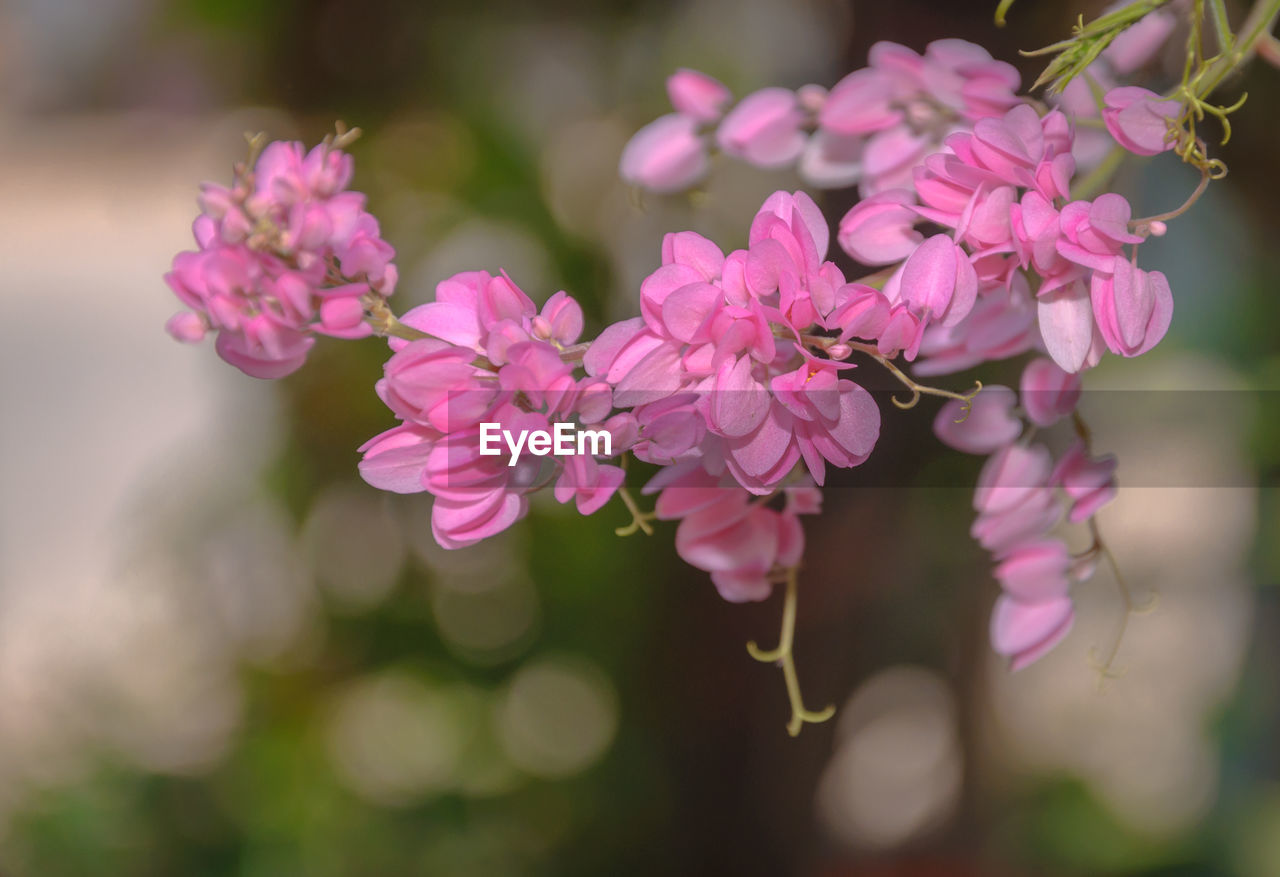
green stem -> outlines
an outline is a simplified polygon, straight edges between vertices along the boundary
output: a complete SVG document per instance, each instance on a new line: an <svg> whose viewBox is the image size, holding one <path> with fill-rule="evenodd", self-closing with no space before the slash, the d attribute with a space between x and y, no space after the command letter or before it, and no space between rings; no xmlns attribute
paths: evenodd
<svg viewBox="0 0 1280 877"><path fill-rule="evenodd" d="M1241 26L1231 51L1214 61L1200 78L1200 83L1196 93L1199 98L1206 98L1228 76L1249 61L1257 50L1257 44L1269 35L1280 15L1280 0L1259 0L1252 8Z"/></svg>
<svg viewBox="0 0 1280 877"><path fill-rule="evenodd" d="M831 718L835 712L834 704L817 711L808 710L804 705L792 652L796 614L798 582L798 570L794 567L786 569L786 587L779 644L776 649L764 651L753 641L747 642L747 651L753 659L765 663L779 663L782 669L792 715L787 726L789 736L797 736L805 723L821 723Z"/></svg>

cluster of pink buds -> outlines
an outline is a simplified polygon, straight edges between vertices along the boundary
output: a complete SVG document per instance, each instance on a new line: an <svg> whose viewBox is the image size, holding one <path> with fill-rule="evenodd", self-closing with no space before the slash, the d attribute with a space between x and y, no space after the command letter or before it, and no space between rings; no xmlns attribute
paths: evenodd
<svg viewBox="0 0 1280 877"><path fill-rule="evenodd" d="M398 493L430 492L434 497L432 524L434 537L445 548L461 548L497 534L525 515L530 494L553 483L557 501L574 500L580 513L591 514L611 498L623 481L623 469L599 461L619 454L631 440L634 425L625 415L601 424L609 441L595 437L589 453L580 453L576 442L564 453L555 453L556 423L591 425L604 422L612 410L611 388L602 380L574 375L582 350L573 350L584 325L580 305L562 290L551 297L540 311L508 277L468 271L439 283L435 301L410 310L398 326L400 336L388 339L393 353L375 390L402 423L365 443L360 473L372 486ZM533 436L547 436L552 445L534 446Z"/></svg>
<svg viewBox="0 0 1280 877"><path fill-rule="evenodd" d="M748 248L725 255L714 243L692 232L667 235L663 245L663 265L641 284L641 316L610 326L592 346L584 360L588 373L605 378L615 389L615 403L632 409L642 436L632 452L644 461L668 465L697 457L714 476L726 470L743 488L760 495L770 494L802 463L817 484L823 484L827 463L843 468L861 464L871 452L879 433L879 412L869 392L841 375L853 366L810 351L809 329L836 327L850 289L837 266L824 260L830 237L822 213L807 195L777 192L767 200L752 222Z"/></svg>
<svg viewBox="0 0 1280 877"><path fill-rule="evenodd" d="M689 564L708 573L721 596L731 602L759 601L768 598L780 570L798 568L804 551L804 533L798 515L820 513L822 493L810 484L784 488L782 508L773 509L736 484L726 473L714 475L697 459L663 469L644 489L645 494L659 493L654 512L658 520L680 520L675 536L676 552Z"/></svg>
<svg viewBox="0 0 1280 877"><path fill-rule="evenodd" d="M990 455L980 474L973 501L977 515L970 533L995 560L994 575L1003 590L992 611L991 638L994 651L1009 658L1013 669L1024 667L1041 657L1068 634L1074 616L1069 587L1092 576L1101 544L1093 527L1094 545L1082 554L1072 556L1064 539L1049 535L1063 518L1064 509L1057 488L1071 501L1065 516L1069 524L1090 523L1095 513L1115 496L1115 457L1090 458L1084 438L1079 436L1055 465L1047 447L1024 440L1023 416L1034 429L1046 429L1074 412L1082 391L1079 376L1065 372L1047 358L1036 358L1024 368L1019 395L1004 387L988 387L974 400L969 417L964 419L956 401L945 404L934 421L935 433L947 444L966 453ZM1016 406L1021 395L1021 417Z"/></svg>
<svg viewBox="0 0 1280 877"><path fill-rule="evenodd" d="M731 93L723 84L700 72L682 69L668 79L668 93L675 112L661 117L638 131L622 154L621 174L628 182L658 192L680 191L698 182L707 172L713 142L723 153L762 168L795 166L806 181L821 188L858 185L863 195L912 184L912 170L925 156L936 151L949 133L967 128L980 119L999 116L1018 103L1019 75L1013 66L995 59L982 47L959 39L930 42L923 55L897 43L879 42L870 49L867 67L850 73L829 90L812 84L795 91L771 86L748 95L730 109Z"/></svg>
<svg viewBox="0 0 1280 877"><path fill-rule="evenodd" d="M201 213L192 226L199 250L177 254L165 281L188 309L169 320L168 329L177 339L196 343L209 331L217 332L216 350L223 359L255 378L279 378L300 368L318 333L346 339L367 336L373 331L364 318L367 302L393 293L397 278L393 248L381 238L377 220L365 210L365 195L347 189L353 175L353 161L341 148L359 133L342 130L307 152L300 142L270 142L255 161L239 165L232 188L206 182L199 198Z"/></svg>
<svg viewBox="0 0 1280 877"><path fill-rule="evenodd" d="M1095 365L1105 350L1131 357L1147 351L1164 336L1172 317L1172 296L1165 275L1135 267L1135 250L1150 226L1131 222L1131 208L1123 196L1107 193L1091 201L1069 201L1074 166L1071 125L1062 113L1054 110L1041 117L1028 105L1018 105L1001 117L980 120L971 130L948 136L944 150L929 156L915 170L915 191L891 190L861 201L841 221L839 241L847 253L867 265L896 265L879 293L868 292L882 311L904 306L924 335L906 347L908 360L919 350L927 356L923 373L940 374L1042 346L1065 371L1076 372ZM924 239L915 227L927 221L951 231Z"/></svg>

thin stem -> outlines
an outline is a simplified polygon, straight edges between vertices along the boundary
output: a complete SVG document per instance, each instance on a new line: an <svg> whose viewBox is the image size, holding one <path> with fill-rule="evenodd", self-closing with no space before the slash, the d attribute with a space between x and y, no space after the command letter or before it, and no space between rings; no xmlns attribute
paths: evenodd
<svg viewBox="0 0 1280 877"><path fill-rule="evenodd" d="M362 300L366 313L366 320L377 335L385 337L394 337L410 341L425 339L433 336L400 322L387 305L382 297L374 294L367 294Z"/></svg>
<svg viewBox="0 0 1280 877"><path fill-rule="evenodd" d="M1188 211L1199 199L1206 190L1211 178L1210 168L1206 166L1200 167L1201 178L1196 188L1181 206L1171 211L1142 218L1131 222L1131 226L1139 233L1148 228L1155 222L1161 222L1176 218Z"/></svg>
<svg viewBox="0 0 1280 877"><path fill-rule="evenodd" d="M1105 659L1098 661L1095 650L1091 655L1100 674L1099 683L1118 675L1113 668L1128 627L1132 615L1151 611L1156 603L1155 595L1144 605L1137 604L1121 571L1119 563L1102 536L1096 518L1089 518L1088 525L1092 540L1091 547L1079 554L1078 560L1100 556L1107 561L1121 598L1124 611L1119 628ZM1077 410L1072 412L1072 421L1075 432L1083 443L1086 454L1091 454L1091 431L1087 423Z"/></svg>
<svg viewBox="0 0 1280 877"><path fill-rule="evenodd" d="M1214 28L1214 34L1218 54L1230 51L1234 44L1235 37L1231 30L1224 0L1211 0L1212 21Z"/></svg>
<svg viewBox="0 0 1280 877"><path fill-rule="evenodd" d="M642 511L633 497L625 486L620 486L617 492L624 504L632 515L632 520L630 524L615 529L615 534L620 537L630 536L639 530L645 533L645 535L652 536L654 531L649 521L657 519L654 513Z"/></svg>
<svg viewBox="0 0 1280 877"><path fill-rule="evenodd" d="M1119 675L1113 668L1128 627L1131 617L1136 614L1148 612L1154 608L1157 601L1155 594L1146 604L1140 605L1136 603L1114 555L1102 537L1096 519L1090 518L1089 527L1093 540L1093 547L1084 554L1100 555L1106 560L1111 571L1122 601L1123 613L1120 624L1105 660L1097 661L1096 652L1091 653L1100 674L1099 683Z"/></svg>
<svg viewBox="0 0 1280 877"><path fill-rule="evenodd" d="M871 356L899 380L912 394L910 399L903 401L895 397L890 399L894 405L903 410L911 409L919 402L922 394L926 394L960 401L964 403L964 413L966 417L971 408L972 402L983 386L980 381L975 381L976 387L967 394L963 394L918 383L899 368L888 358L879 353L878 349L872 345L855 342L845 342L850 347Z"/></svg>
<svg viewBox="0 0 1280 877"><path fill-rule="evenodd" d="M590 343L582 343L558 349L563 362L572 362L577 363L581 362L585 354L590 347Z"/></svg>
<svg viewBox="0 0 1280 877"><path fill-rule="evenodd" d="M1233 48L1210 64L1200 79L1196 94L1205 98L1229 75L1245 63L1258 49L1258 44L1268 37L1280 13L1280 0L1259 0L1253 6L1238 32Z"/></svg>
<svg viewBox="0 0 1280 877"><path fill-rule="evenodd" d="M796 614L798 582L798 568L791 567L786 570L786 586L779 643L777 648L767 651L760 649L755 641L749 641L746 647L749 654L753 659L763 663L777 663L781 665L791 710L791 717L787 726L788 734L793 737L797 736L805 723L820 723L828 720L835 714L835 705L830 705L819 711L807 710L804 705L792 652Z"/></svg>

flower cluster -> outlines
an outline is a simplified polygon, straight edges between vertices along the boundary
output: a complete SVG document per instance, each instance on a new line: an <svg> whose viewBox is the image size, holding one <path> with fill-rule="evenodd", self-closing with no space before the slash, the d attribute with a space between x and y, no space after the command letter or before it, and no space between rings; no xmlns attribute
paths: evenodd
<svg viewBox="0 0 1280 877"><path fill-rule="evenodd" d="M929 43L923 55L896 43L880 42L871 47L867 67L850 73L829 90L812 84L795 91L774 86L753 92L728 110L732 95L723 84L697 71L680 70L667 81L674 113L663 116L638 131L624 150L620 168L624 180L657 192L680 191L699 181L707 171L713 142L724 153L764 169L795 165L805 181L822 188L858 185L863 195L911 185L914 166L937 149L949 133L966 129L982 118L998 117L1019 102L1020 74L1009 64L994 60L984 48L962 40L946 39Z"/></svg>
<svg viewBox="0 0 1280 877"><path fill-rule="evenodd" d="M615 388L615 403L632 409L642 438L632 450L639 459L663 465L698 458L713 476L726 470L739 485L760 496L773 492L801 462L817 484L823 484L827 462L841 468L859 465L870 453L879 434L879 412L869 392L841 375L853 366L811 352L805 341L809 329L835 327L852 290L836 266L824 260L830 237L822 214L808 195L777 192L767 200L752 222L748 248L725 255L714 243L690 231L666 236L663 247L663 265L641 284L641 316L611 326L593 343L584 360L588 373L602 377Z"/></svg>
<svg viewBox="0 0 1280 877"><path fill-rule="evenodd" d="M658 493L654 516L660 520L680 520L674 539L677 552L690 565L708 572L721 597L734 603L767 599L780 571L798 566L804 551L804 533L798 515L820 513L822 494L815 486L803 484L782 489L782 508L771 508L737 485L727 474L714 475L696 460L665 468L643 489L646 494Z"/></svg>
<svg viewBox="0 0 1280 877"><path fill-rule="evenodd" d="M201 213L192 226L199 250L177 254L165 281L189 310L175 315L166 326L175 338L196 343L210 331L217 332L216 349L220 357L253 377L277 379L300 368L318 333L341 338L364 337L373 331L365 319L365 301L392 294L397 278L393 248L381 238L377 220L365 210L365 195L347 189L353 175L353 159L339 148L359 132L351 131L327 139L308 152L301 143L277 141L265 146L255 164L238 166L233 186L204 183L199 200Z"/></svg>
<svg viewBox="0 0 1280 877"><path fill-rule="evenodd" d="M1005 387L989 387L973 401L971 416L961 421L956 403L945 404L934 421L934 431L945 444L967 453L990 455L979 476L973 502L977 515L970 533L995 560L994 575L1003 590L992 611L991 638L994 651L1011 659L1012 669L1024 667L1045 654L1068 633L1074 616L1069 586L1092 577L1099 548L1096 528L1092 530L1096 544L1080 555L1072 555L1063 539L1050 534L1065 514L1057 488L1071 501L1065 515L1069 524L1090 523L1096 511L1116 496L1115 457L1090 458L1083 437L1078 437L1055 464L1046 446L1020 440L1026 431L1016 408L1020 396L1022 413L1033 428L1046 429L1074 412L1082 391L1079 376L1065 372L1048 358L1036 358L1025 367L1017 394Z"/></svg>
<svg viewBox="0 0 1280 877"><path fill-rule="evenodd" d="M398 493L428 492L433 495L432 526L435 539L447 549L468 546L500 532L525 515L530 494L554 483L553 494L561 504L573 500L581 514L591 514L608 501L623 481L623 469L599 461L627 444L630 421L613 419L601 428L620 434L600 453L520 456L517 450L498 441L489 446L499 453L485 453L483 424L499 435L553 434L556 421L599 425L612 412L611 390L602 380L575 376L575 364L565 356L581 334L584 316L577 302L562 291L551 297L540 310L508 277L468 271L439 283L435 301L410 310L400 321L416 339L390 338L392 353L376 392L402 423L365 443L359 472L372 486Z"/></svg>
<svg viewBox="0 0 1280 877"><path fill-rule="evenodd" d="M446 548L468 547L513 525L542 488L589 515L617 495L632 516L620 536L674 520L676 551L732 602L763 600L786 584L779 647L747 646L753 659L782 666L792 709L790 733L831 713L804 709L791 652L798 573L806 539L800 516L819 514L829 467L854 468L869 458L880 436L881 413L870 393L853 379L855 354L882 365L912 392L906 409L928 394L948 398L933 426L946 445L987 458L977 481L971 534L991 556L1000 591L991 620L992 647L1016 669L1034 662L1067 634L1074 618L1070 586L1091 576L1099 556L1115 565L1094 516L1116 493L1114 457L1093 457L1078 404L1082 375L1107 353L1135 357L1157 345L1170 326L1174 301L1165 275L1137 267L1137 246L1192 204L1221 165L1205 157L1191 117L1232 112L1204 101L1238 59L1202 59L1193 39L1177 100L1118 82L1149 59L1171 31L1171 13L1124 6L1062 44L1047 81L1062 82L1086 67L1096 86L1086 107L1073 86L1053 109L1018 96L1019 75L978 46L954 39L930 43L922 55L894 43L876 43L867 64L832 87L764 88L737 102L722 82L682 69L667 81L673 112L642 128L624 149L620 171L629 182L662 192L687 188L707 174L712 148L763 168L793 165L814 186L857 186L862 198L837 224L837 245L870 272L851 281L828 256L832 227L805 192L775 192L751 220L746 247L730 252L692 230L665 235L659 265L639 286L638 314L583 342L584 312L570 295L559 291L539 307L503 273L463 272L438 284L435 299L395 319L384 302L397 281L392 255L359 193L346 191L353 171L343 132L307 153L298 143L273 143L237 171L233 187L205 186L195 230L199 251L180 254L166 279L189 310L170 321L169 330L186 341L216 330L219 355L253 376L279 377L299 368L316 336L387 336L392 351L375 391L400 423L361 446L363 478L384 491L431 494L433 536ZM1140 156L1172 149L1202 170L1201 185L1181 209L1140 220L1120 194L1072 195L1077 170L1097 163L1095 134ZM910 362L914 376L939 375L1030 353L1017 390L996 386L965 394L919 384L894 361ZM657 499L646 513L624 484L627 457L658 467L641 492ZM1032 436L1070 417L1076 439L1056 457ZM1086 525L1093 545L1074 554L1061 534L1065 525ZM576 448L538 444L563 426L581 430ZM1074 120L1092 112L1102 124L1078 131Z"/></svg>
<svg viewBox="0 0 1280 877"><path fill-rule="evenodd" d="M1172 319L1172 294L1163 273L1140 270L1124 247L1139 245L1150 226L1131 222L1131 207L1121 195L1107 193L1091 201L1069 200L1074 167L1071 127L1058 110L1040 117L1031 106L1019 105L1000 118L981 119L971 131L952 134L945 142L946 150L929 156L915 171L915 191L891 190L861 201L841 220L839 242L850 255L867 265L897 265L879 293L881 307L905 306L924 334L906 353L911 360L918 350L943 362L926 362L927 373L941 373L1042 346L1065 371L1076 372L1095 365L1105 350L1131 357L1147 351L1163 337ZM927 221L951 231L924 239L915 227Z"/></svg>

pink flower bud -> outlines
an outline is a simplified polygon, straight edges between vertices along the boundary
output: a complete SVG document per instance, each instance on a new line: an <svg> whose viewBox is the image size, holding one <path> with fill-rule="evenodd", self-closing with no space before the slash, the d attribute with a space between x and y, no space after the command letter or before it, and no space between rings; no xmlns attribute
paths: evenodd
<svg viewBox="0 0 1280 877"><path fill-rule="evenodd" d="M807 138L801 128L804 117L798 106L795 92L781 88L766 88L744 98L722 121L717 132L717 142L725 152L762 167L780 167L795 161L803 151Z"/></svg>
<svg viewBox="0 0 1280 877"><path fill-rule="evenodd" d="M814 84L807 84L797 89L797 97L801 107L811 113L820 113L828 98L828 91L825 87Z"/></svg>
<svg viewBox="0 0 1280 877"><path fill-rule="evenodd" d="M1148 156L1172 149L1176 143L1176 134L1171 127L1183 111L1180 101L1162 99L1151 91L1138 87L1123 87L1108 91L1104 98L1103 118L1108 130L1119 144L1134 154Z"/></svg>
<svg viewBox="0 0 1280 877"><path fill-rule="evenodd" d="M1075 409L1081 395L1081 381L1078 375L1066 372L1050 359L1040 357L1029 362L1022 374L1020 385L1022 405L1029 418L1036 426L1044 428L1052 425Z"/></svg>
<svg viewBox="0 0 1280 877"><path fill-rule="evenodd" d="M908 190L891 189L864 199L848 211L840 221L838 238L841 248L860 263L868 265L889 265L908 257L924 239L914 228L920 217L911 209L916 200Z"/></svg>
<svg viewBox="0 0 1280 877"><path fill-rule="evenodd" d="M181 312L171 317L166 323L165 327L169 334L177 340L187 343L197 343L202 340L206 333L207 329L204 321L198 314L190 312Z"/></svg>
<svg viewBox="0 0 1280 877"><path fill-rule="evenodd" d="M929 317L946 326L954 325L968 315L976 301L978 280L968 255L945 234L937 234L921 243L908 258L897 277L896 294L898 299L922 319ZM886 284L885 293L892 302L896 295L890 291L890 284Z"/></svg>
<svg viewBox="0 0 1280 877"><path fill-rule="evenodd" d="M364 317L364 311L363 307L358 299L349 297L327 299L320 307L321 322L326 330L340 332L351 329L362 324Z"/></svg>
<svg viewBox="0 0 1280 877"><path fill-rule="evenodd" d="M1093 459L1086 454L1083 441L1078 440L1058 462L1051 476L1051 482L1061 486L1066 494L1074 501L1067 519L1072 523L1079 523L1090 519L1103 506L1115 498L1117 491L1115 476L1117 461L1113 454Z"/></svg>
<svg viewBox="0 0 1280 877"><path fill-rule="evenodd" d="M1113 274L1096 271L1092 278L1090 293L1093 314L1106 346L1114 353L1129 357L1140 355L1155 346L1168 330L1172 318L1173 297L1165 275L1157 271L1149 272L1136 268L1122 256L1114 259Z"/></svg>
<svg viewBox="0 0 1280 877"><path fill-rule="evenodd" d="M962 452L974 454L990 454L1016 440L1022 431L1022 421L1012 412L1017 403L1017 396L1010 388L999 386L992 386L983 388L971 402L970 410L965 417L964 404L958 400L949 400L939 411L932 425L936 436L944 443Z"/></svg>
<svg viewBox="0 0 1280 877"><path fill-rule="evenodd" d="M990 628L992 646L996 652L1011 659L1011 669L1017 671L1033 663L1048 652L1067 635L1073 623L1074 613L1070 597L1064 596L1042 602L1030 603L1019 601L1006 594L998 599L994 608Z"/></svg>
<svg viewBox="0 0 1280 877"><path fill-rule="evenodd" d="M708 155L706 146L696 131L697 120L677 113L660 117L642 128L633 136L624 149L620 162L620 174L627 182L659 192L673 192L687 188L703 176L708 168Z"/></svg>
<svg viewBox="0 0 1280 877"><path fill-rule="evenodd" d="M679 113L702 122L712 122L720 118L726 105L731 98L731 93L727 87L714 78L695 70L682 68L667 79L667 90L672 106Z"/></svg>

